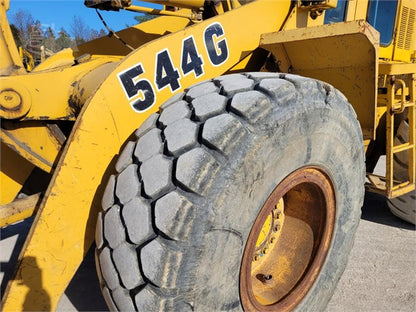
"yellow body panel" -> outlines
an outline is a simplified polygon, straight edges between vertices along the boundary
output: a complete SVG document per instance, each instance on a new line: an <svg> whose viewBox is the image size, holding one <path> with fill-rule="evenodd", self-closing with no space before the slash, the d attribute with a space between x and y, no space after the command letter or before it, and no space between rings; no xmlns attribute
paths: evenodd
<svg viewBox="0 0 416 312"><path fill-rule="evenodd" d="M39 193L30 196L26 198L18 199L11 203L1 206L0 213L0 228L5 226L10 225L18 221L31 217L33 214L40 197Z"/></svg>
<svg viewBox="0 0 416 312"><path fill-rule="evenodd" d="M396 29L396 34L394 45L394 53L393 60L398 61L410 62L415 56L414 54L416 49L416 1L412 0L401 0L401 5L396 15L399 22Z"/></svg>
<svg viewBox="0 0 416 312"><path fill-rule="evenodd" d="M28 125L23 128L19 127L15 128L11 126L8 130L3 128L0 134L1 141L16 151L21 156L28 160L36 166L47 172L51 172L54 163L63 144L58 139L46 125L41 123L37 123L34 125Z"/></svg>
<svg viewBox="0 0 416 312"><path fill-rule="evenodd" d="M24 111L18 116L13 115L13 109L9 110L0 110L1 116L6 119L35 120L75 120L75 104L68 103L74 91L73 83L81 79L86 74L99 66L112 61L118 61L118 58L112 59L108 57L106 58L96 58L84 63L74 66L69 65L61 67L59 71L48 71L48 70L32 72L25 75L18 75L10 77L0 77L0 82L1 90L15 90L20 97L22 103L30 103ZM54 88L50 86L60 86Z"/></svg>
<svg viewBox="0 0 416 312"><path fill-rule="evenodd" d="M262 35L260 46L272 52L280 65L280 70L304 76L311 77L330 83L344 93L355 109L363 131L365 140L374 136L376 92L377 88L378 50L379 43L378 33L367 23L363 21L354 21L346 23L341 23L297 29ZM348 47L352 46L363 52L359 54L351 53Z"/></svg>
<svg viewBox="0 0 416 312"><path fill-rule="evenodd" d="M9 203L14 200L27 178L30 174L34 168L34 165L22 157L18 155L6 145L1 141L0 152L1 165L0 176L0 205L3 205Z"/></svg>
<svg viewBox="0 0 416 312"><path fill-rule="evenodd" d="M130 46L135 49L136 49L151 41L159 38L167 34L173 33L193 24L189 19L169 16L162 16L126 29L117 32L117 35L125 41ZM114 36L104 36L106 37L99 38L78 46L74 51L74 57L78 57L84 54L114 56L125 56L133 51Z"/></svg>
<svg viewBox="0 0 416 312"><path fill-rule="evenodd" d="M0 56L0 75L24 74L26 71L23 66L23 64L15 44L10 27L7 20L6 12L9 7L9 0L0 0Z"/></svg>

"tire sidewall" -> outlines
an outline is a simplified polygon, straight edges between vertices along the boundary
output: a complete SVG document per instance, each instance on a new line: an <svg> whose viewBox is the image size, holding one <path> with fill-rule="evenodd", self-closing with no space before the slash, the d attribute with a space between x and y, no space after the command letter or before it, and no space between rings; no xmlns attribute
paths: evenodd
<svg viewBox="0 0 416 312"><path fill-rule="evenodd" d="M276 127L276 118L281 115L277 111L253 132L246 136L228 162L228 168L220 171L214 183L215 187L207 195L205 202L207 207L201 211L210 211L206 238L197 249L202 251L200 260L218 254L218 250L227 250L220 265L216 266L214 275L213 268L202 260L196 267L199 283L208 287L218 285L209 291L201 291L195 302L195 310L213 309L218 310L242 309L239 299L239 276L241 268L241 260L250 230L263 204L276 186L287 176L297 169L307 166L318 166L331 177L336 196L336 222L330 248L324 265L314 285L297 309L302 310L319 310L326 306L344 269L360 215L360 211L363 194L363 180L356 181L357 177L361 178L363 170L363 152L359 137L351 134L351 116L346 116L329 107L325 107L316 103L314 107L299 113ZM216 235L221 239L212 238L210 234L220 231L227 234ZM214 257L211 261L215 263L221 260Z"/></svg>

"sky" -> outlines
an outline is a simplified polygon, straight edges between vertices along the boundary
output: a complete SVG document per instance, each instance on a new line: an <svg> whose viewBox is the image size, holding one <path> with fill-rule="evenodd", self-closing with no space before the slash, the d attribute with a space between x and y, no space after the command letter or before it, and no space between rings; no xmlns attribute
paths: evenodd
<svg viewBox="0 0 416 312"><path fill-rule="evenodd" d="M94 9L88 8L84 6L84 0L10 0L10 7L7 15L10 23L13 23L13 15L21 9L26 10L31 14L35 21L40 20L43 29L50 27L57 33L62 27L70 33L70 26L75 15L80 16L87 25L93 29L98 30L105 28ZM124 28L128 25L133 25L138 23L133 19L138 13L121 10L117 12L109 11L99 11L109 27L116 31ZM141 3L138 1L133 1L133 5L139 5L148 6L153 5L148 3Z"/></svg>

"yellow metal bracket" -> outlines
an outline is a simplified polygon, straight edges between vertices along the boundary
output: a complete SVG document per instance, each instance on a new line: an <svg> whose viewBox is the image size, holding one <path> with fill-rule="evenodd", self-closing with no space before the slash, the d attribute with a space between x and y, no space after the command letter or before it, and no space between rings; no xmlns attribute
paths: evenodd
<svg viewBox="0 0 416 312"><path fill-rule="evenodd" d="M415 187L415 90L415 84L416 74L412 74L411 84L407 87L409 88L408 101L405 95L406 85L404 81L398 79L388 87L388 95L389 99L387 108L386 119L387 123L386 156L386 190L388 198L399 196L412 191ZM407 108L408 110L409 136L409 141L398 145L394 145L394 115L402 112ZM408 174L408 180L396 182L394 180L394 162L393 160L394 154L408 150L409 155ZM401 90L401 95L396 96L396 91Z"/></svg>
<svg viewBox="0 0 416 312"><path fill-rule="evenodd" d="M409 192L415 189L415 139L416 133L415 121L416 81L416 64L384 63L380 65L380 73L387 76L387 90L386 105L387 109L386 114L386 178L372 174L367 175L371 184L368 188L372 191L384 194L389 198L400 196ZM408 142L400 142L400 144L395 144L394 136L395 122L394 115L403 113L407 108L407 120L409 125ZM407 152L409 157L407 180L399 181L395 179L394 155L403 152ZM406 77L406 79L397 79L395 76Z"/></svg>
<svg viewBox="0 0 416 312"><path fill-rule="evenodd" d="M35 209L40 200L40 193L38 193L22 199L18 199L8 204L0 206L0 228L14 223L25 219L32 216L35 211Z"/></svg>
<svg viewBox="0 0 416 312"><path fill-rule="evenodd" d="M9 0L0 0L0 61L0 75L8 75L25 74L26 72L14 41L10 26L8 22L6 12L9 8Z"/></svg>
<svg viewBox="0 0 416 312"><path fill-rule="evenodd" d="M355 21L295 29L263 34L260 43L261 47L273 53L280 71L318 79L329 83L342 92L348 99L354 108L363 131L364 139L372 139L375 135L375 112L377 93L379 33L364 20ZM361 53L351 53L349 47L354 47Z"/></svg>
<svg viewBox="0 0 416 312"><path fill-rule="evenodd" d="M58 155L66 138L65 137L56 125L48 125L43 122L37 122L25 123L23 128L21 123L19 128L16 125L4 120L0 134L0 141L13 149L18 154L46 172L51 172Z"/></svg>
<svg viewBox="0 0 416 312"><path fill-rule="evenodd" d="M69 65L62 68L56 68L52 70L36 71L24 75L20 75L0 77L0 116L5 119L36 120L75 120L75 113L76 109L72 103L68 103L68 99L74 91L75 82L80 80L91 71L112 61L118 62L119 58L102 57L89 60L90 61L74 66ZM51 88L51 86L61 86L58 88Z"/></svg>

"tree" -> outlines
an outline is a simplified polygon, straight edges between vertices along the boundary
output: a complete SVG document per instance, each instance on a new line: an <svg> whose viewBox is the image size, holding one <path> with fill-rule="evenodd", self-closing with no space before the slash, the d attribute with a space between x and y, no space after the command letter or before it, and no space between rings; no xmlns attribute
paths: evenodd
<svg viewBox="0 0 416 312"><path fill-rule="evenodd" d="M44 42L43 44L45 48L55 52L59 51L60 49L59 45L57 43L57 39L53 30L51 27L48 27L44 33Z"/></svg>
<svg viewBox="0 0 416 312"><path fill-rule="evenodd" d="M108 32L107 34L107 31L101 28L99 32L99 37L102 37L107 36Z"/></svg>
<svg viewBox="0 0 416 312"><path fill-rule="evenodd" d="M29 41L30 35L33 25L35 25L35 21L29 11L20 9L11 18L12 22L17 29L18 30L19 44L20 45L24 48L26 48Z"/></svg>
<svg viewBox="0 0 416 312"><path fill-rule="evenodd" d="M17 46L20 46L30 53L32 55L35 62L36 63L40 62L41 56L41 47L44 41L44 35L42 30L40 21L36 20L36 22L33 17L29 11L19 9L12 17L14 28L13 30Z"/></svg>
<svg viewBox="0 0 416 312"><path fill-rule="evenodd" d="M73 18L72 22L70 25L70 29L71 33L74 38L77 45L81 44L87 41L91 38L92 33L92 29L88 26L80 16L79 16L74 15Z"/></svg>
<svg viewBox="0 0 416 312"><path fill-rule="evenodd" d="M30 53L37 64L41 59L41 50L52 52L57 52L64 48L74 47L87 41L101 37L106 35L105 30L101 29L98 31L89 27L80 16L74 16L72 22L69 26L72 37L69 34L64 28L61 28L59 32L56 33L51 27L42 26L41 22L34 19L28 11L20 10L12 16L13 25L11 23L11 29L17 46L20 46Z"/></svg>
<svg viewBox="0 0 416 312"><path fill-rule="evenodd" d="M22 46L21 38L20 37L20 33L18 29L14 24L10 24L11 31L17 47Z"/></svg>
<svg viewBox="0 0 416 312"><path fill-rule="evenodd" d="M70 47L74 45L74 43L65 29L61 28L61 29L58 34L59 36L56 40L56 42L59 48L59 50L61 49Z"/></svg>
<svg viewBox="0 0 416 312"><path fill-rule="evenodd" d="M137 16L134 17L135 20L140 23L145 22L149 20L153 19L158 16L157 15L153 15L146 13L145 14Z"/></svg>

